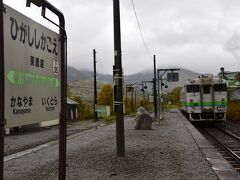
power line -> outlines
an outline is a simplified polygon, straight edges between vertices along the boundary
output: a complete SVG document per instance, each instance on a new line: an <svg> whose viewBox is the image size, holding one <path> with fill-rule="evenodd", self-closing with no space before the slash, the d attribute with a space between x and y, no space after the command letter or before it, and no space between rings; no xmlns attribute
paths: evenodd
<svg viewBox="0 0 240 180"><path fill-rule="evenodd" d="M150 58L151 58L151 54L150 53L147 45L144 38L140 25L139 20L137 15L135 6L133 0L131 0L132 4L132 5L134 12L137 22L139 31L143 42L143 44Z"/></svg>

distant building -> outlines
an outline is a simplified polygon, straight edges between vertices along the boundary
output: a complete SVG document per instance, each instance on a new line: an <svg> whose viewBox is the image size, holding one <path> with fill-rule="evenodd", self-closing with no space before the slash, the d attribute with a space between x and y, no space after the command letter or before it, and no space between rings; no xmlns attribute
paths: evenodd
<svg viewBox="0 0 240 180"><path fill-rule="evenodd" d="M96 110L98 114L99 119L100 118L104 118L110 116L110 106L102 105L97 105Z"/></svg>
<svg viewBox="0 0 240 180"><path fill-rule="evenodd" d="M67 120L77 120L78 118L78 106L80 104L74 101L69 98L67 98Z"/></svg>
<svg viewBox="0 0 240 180"><path fill-rule="evenodd" d="M239 101L240 99L240 72L234 72L228 71L224 71L224 67L222 70L223 71L219 73L219 77L221 77L227 81L227 84L229 95L230 100L237 101Z"/></svg>
<svg viewBox="0 0 240 180"><path fill-rule="evenodd" d="M240 99L240 89L236 89L229 92L229 98L234 101L239 101Z"/></svg>

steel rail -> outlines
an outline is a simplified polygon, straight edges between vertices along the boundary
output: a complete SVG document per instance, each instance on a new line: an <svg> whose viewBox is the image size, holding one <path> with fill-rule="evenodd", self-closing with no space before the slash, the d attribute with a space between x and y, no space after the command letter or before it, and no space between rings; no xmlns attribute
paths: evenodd
<svg viewBox="0 0 240 180"><path fill-rule="evenodd" d="M240 142L240 137L237 136L233 134L229 131L221 129L222 128L217 127L216 129L217 129L222 132L229 136L230 136Z"/></svg>
<svg viewBox="0 0 240 180"><path fill-rule="evenodd" d="M201 129L204 133L206 135L215 143L230 156L240 165L240 156L239 156L229 148L222 143L216 138L208 132L206 130L202 129Z"/></svg>

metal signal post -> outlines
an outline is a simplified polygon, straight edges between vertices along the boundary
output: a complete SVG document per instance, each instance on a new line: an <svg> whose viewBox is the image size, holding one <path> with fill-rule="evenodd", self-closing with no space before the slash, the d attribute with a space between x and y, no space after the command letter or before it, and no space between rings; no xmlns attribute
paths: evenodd
<svg viewBox="0 0 240 180"><path fill-rule="evenodd" d="M157 69L157 78L158 86L157 84L158 88L158 93L157 91L158 95L158 112L157 110L158 114L158 118L160 119L161 118L160 115L161 111L160 113L161 105L161 97L163 82L162 84L162 79L165 73L170 72L168 71L172 72L176 71L180 71L180 70L179 68L175 69L176 68L172 68L170 69ZM162 72L161 76L160 73L160 72ZM160 80L160 84L159 82Z"/></svg>
<svg viewBox="0 0 240 180"><path fill-rule="evenodd" d="M114 34L114 70L113 74L114 84L114 105L116 113L116 136L117 152L117 156L120 157L124 157L125 155L125 147L124 126L123 105L123 87L122 66L122 61L121 40L120 19L120 13L119 0L113 0L113 4Z"/></svg>
<svg viewBox="0 0 240 180"><path fill-rule="evenodd" d="M94 109L95 121L98 121L98 114L96 110L97 100L97 84L96 75L97 77L96 72L96 51L94 48L93 53L93 59L94 63L93 61L94 65Z"/></svg>
<svg viewBox="0 0 240 180"><path fill-rule="evenodd" d="M157 116L157 94L156 79L156 57L154 54L154 72L153 85L153 89L154 103L154 117L156 120Z"/></svg>
<svg viewBox="0 0 240 180"><path fill-rule="evenodd" d="M130 92L131 92L131 109L132 113L134 110L133 95L135 90L134 85L135 84L129 83L131 84L127 84L125 85L126 89L126 99L125 103L126 101L125 108L127 108L128 104L128 94L129 90L128 92L128 87L132 88Z"/></svg>

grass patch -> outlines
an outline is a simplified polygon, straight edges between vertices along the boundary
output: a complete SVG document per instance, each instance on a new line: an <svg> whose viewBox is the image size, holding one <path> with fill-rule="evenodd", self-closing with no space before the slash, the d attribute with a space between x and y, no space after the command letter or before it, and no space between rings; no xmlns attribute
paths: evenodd
<svg viewBox="0 0 240 180"><path fill-rule="evenodd" d="M116 120L116 116L114 115L110 116L109 116L103 119L103 121L110 123L115 121Z"/></svg>
<svg viewBox="0 0 240 180"><path fill-rule="evenodd" d="M238 101L234 101L228 100L228 104L227 115L227 119L232 121L239 122L240 122L240 102Z"/></svg>

